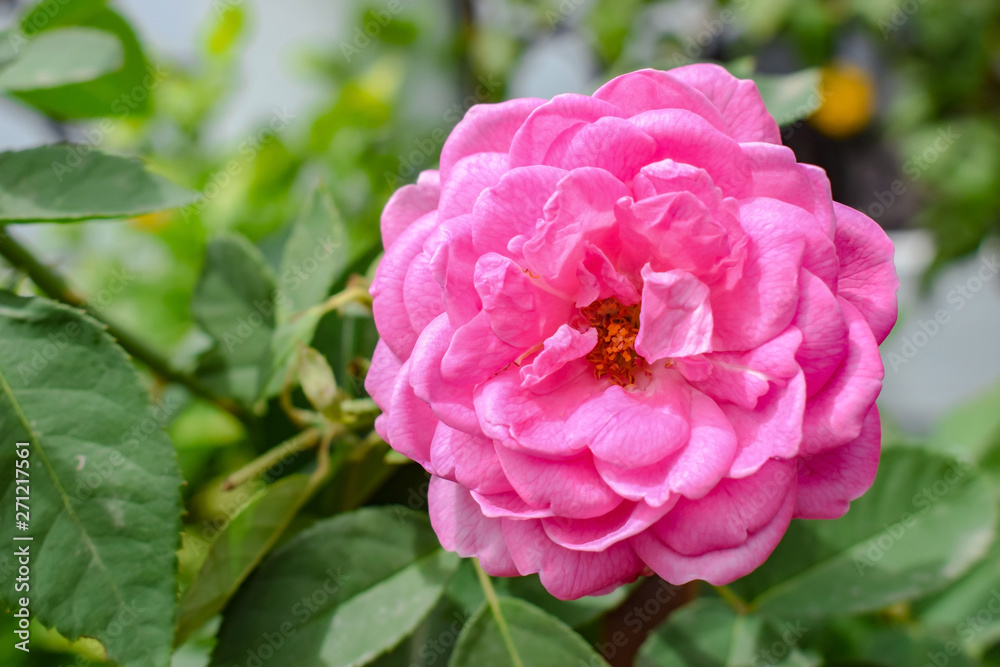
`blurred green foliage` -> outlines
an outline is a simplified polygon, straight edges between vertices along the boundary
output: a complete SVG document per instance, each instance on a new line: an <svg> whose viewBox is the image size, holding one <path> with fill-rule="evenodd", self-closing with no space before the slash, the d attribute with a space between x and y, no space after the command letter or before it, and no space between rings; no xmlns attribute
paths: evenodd
<svg viewBox="0 0 1000 667"><path fill-rule="evenodd" d="M16 61L21 47L56 31L113 40L104 56L91 44L87 80L38 78L46 63L19 74L6 93L91 150L145 156L151 170L194 191L193 201L179 209L130 217L122 224L91 222L38 230L32 240L98 314L128 330L238 409L227 411L149 373L154 401L177 401L167 425L185 481L184 545L179 556L182 593L181 639L173 665L206 665L218 628L216 614L259 562L266 573L281 569L267 552L280 545L319 539L353 520L327 518L371 503L424 507L425 477L372 434L362 381L378 335L366 309L323 305L370 271L380 252L379 213L393 190L435 165L443 139L470 105L509 98L535 52L568 35L582 43L591 60L578 64L594 87L612 75L643 67L668 68L697 60L718 60L757 81L792 147L847 158L874 144L892 156L886 182L901 181L914 214L898 224L927 227L936 239L937 256L928 275L974 250L999 227L1000 196L1000 4L992 0L761 0L646 2L642 0L350 3L345 24L332 27L329 44L300 53L301 74L315 90L317 102L294 110L281 105L223 145L214 137L239 87L241 57L253 33L269 29L242 3L214 2L206 15L193 61L170 62L152 55L115 5L98 0L46 0L28 9L0 42L0 67ZM883 566L913 567L921 581L904 586L896 569L873 576L871 590L853 591L825 616L815 591L836 594L857 550L900 517L884 504L825 527L796 529L773 561L731 591L709 592L661 626L642 649L639 665L920 665L944 655L950 664L1000 665L1000 612L968 626L1000 589L997 545L991 543L1000 493L1000 394L993 392L947 420L927 439L887 443L901 462L879 492L902 500L954 456L976 469L956 493L936 513ZM457 660L489 650L500 637L478 611L485 600L466 562L448 583L415 592L431 611L412 637L372 665L443 664L452 646L426 657L420 637L446 636L454 618L477 618L478 643L468 638ZM333 409L316 396L335 389L337 416L360 426L339 434L329 470L302 456L285 466L261 488L223 491L222 480L303 430L295 411ZM574 603L558 603L529 578L496 584L500 594L529 601L511 604L522 634L539 622L557 636L575 630L595 646L608 641L600 614L622 603L628 591ZM341 252L288 304L277 304L233 347L227 344L243 317L304 267L324 226ZM36 622L31 655L0 645L4 665L88 664L101 656L95 641L71 643ZM816 86L845 62L861 68L876 96L873 109L855 109L863 95L848 87L832 93ZM845 137L799 118L833 103L860 116L862 124ZM375 577L404 575L414 565L385 556L371 563ZM875 193L855 189L841 199L878 219ZM38 287L13 270L2 287L38 294ZM798 572L802 553L819 554L829 571ZM229 630L224 654L244 655L239 632ZM802 622L810 629L790 641L786 625ZM257 620L244 612L227 618L228 627ZM972 532L985 536L981 545L955 543ZM731 605L736 594L759 604L753 609ZM297 371L304 387L280 394ZM3 614L0 635L11 637L12 619ZM574 644L577 658L591 650Z"/></svg>

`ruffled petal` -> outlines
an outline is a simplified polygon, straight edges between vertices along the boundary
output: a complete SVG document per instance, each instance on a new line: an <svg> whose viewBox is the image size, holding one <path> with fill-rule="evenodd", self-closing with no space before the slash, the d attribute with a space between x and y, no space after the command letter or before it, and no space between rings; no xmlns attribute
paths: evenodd
<svg viewBox="0 0 1000 667"><path fill-rule="evenodd" d="M834 203L837 225L835 242L841 267L837 285L838 295L852 303L867 320L878 343L883 341L895 323L897 316L896 292L900 284L893 263L893 245L883 230L867 216L851 208Z"/></svg>
<svg viewBox="0 0 1000 667"><path fill-rule="evenodd" d="M873 406L866 417L860 435L854 440L846 444L800 460L798 472L798 498L794 517L808 519L837 519L848 511L851 501L857 499L869 489L876 477L881 448L881 429L878 409Z"/></svg>
<svg viewBox="0 0 1000 667"><path fill-rule="evenodd" d="M478 104L470 107L462 119L450 133L441 151L440 163L442 180L447 182L456 163L468 156L484 152L507 153L515 134L533 110L547 101L535 98L521 98L494 104Z"/></svg>
<svg viewBox="0 0 1000 667"><path fill-rule="evenodd" d="M670 70L672 76L700 91L712 102L727 122L730 136L740 142L762 141L777 144L781 143L780 132L776 123L764 104L756 85L753 81L736 78L721 66L710 64L693 64Z"/></svg>
<svg viewBox="0 0 1000 667"><path fill-rule="evenodd" d="M577 599L586 595L598 595L635 580L643 570L644 566L627 542L620 542L601 552L586 552L567 549L556 544L546 535L540 521L506 519L502 521L505 536L514 562L522 575L538 573L544 587L554 596L563 600Z"/></svg>
<svg viewBox="0 0 1000 667"><path fill-rule="evenodd" d="M805 379L800 370L785 386L772 385L768 394L760 398L755 408L750 410L731 404L720 405L731 422L737 435L739 451L729 473L730 477L741 478L753 474L771 458L791 459L797 455L803 440L803 414L806 404Z"/></svg>
<svg viewBox="0 0 1000 667"><path fill-rule="evenodd" d="M443 547L464 557L477 557L484 570L492 576L517 576L519 573L507 548L500 519L493 519L485 517L466 489L459 485L437 477L432 477L428 491L428 499L431 524Z"/></svg>
<svg viewBox="0 0 1000 667"><path fill-rule="evenodd" d="M648 263L640 272L644 282L640 315L640 326L635 342L635 350L649 362L670 357L685 357L712 351L713 320L708 287L694 276L682 270L654 272Z"/></svg>
<svg viewBox="0 0 1000 667"><path fill-rule="evenodd" d="M436 209L440 196L440 180L437 170L430 170L420 173L416 184L406 185L396 190L390 198L383 210L380 221L381 236L385 249L390 248L398 238L413 222Z"/></svg>

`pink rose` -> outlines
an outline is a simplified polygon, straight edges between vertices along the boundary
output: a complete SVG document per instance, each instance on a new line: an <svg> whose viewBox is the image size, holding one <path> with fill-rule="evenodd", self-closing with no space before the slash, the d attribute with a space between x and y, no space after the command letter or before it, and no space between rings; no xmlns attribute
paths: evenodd
<svg viewBox="0 0 1000 667"><path fill-rule="evenodd" d="M391 446L430 471L429 512L444 547L479 559L487 572L499 576L537 573L551 594L564 599L607 592L650 569L674 584L700 579L723 585L756 569L777 545L792 518L829 519L841 516L874 480L880 452L880 422L875 403L884 373L877 348L896 321L893 245L876 223L856 210L832 202L826 173L814 166L797 163L751 81L738 80L715 65L692 65L667 72L644 70L615 78L591 96L571 94L472 107L443 146L439 171L426 171L390 199L380 222L386 251L372 287L375 320L381 336L365 386L384 412L375 426Z"/></svg>

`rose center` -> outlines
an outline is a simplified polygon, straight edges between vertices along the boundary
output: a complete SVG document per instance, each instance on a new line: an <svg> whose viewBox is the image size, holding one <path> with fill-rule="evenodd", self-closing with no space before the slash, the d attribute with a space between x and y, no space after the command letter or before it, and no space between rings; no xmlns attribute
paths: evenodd
<svg viewBox="0 0 1000 667"><path fill-rule="evenodd" d="M593 365L595 377L599 379L607 377L615 384L626 387L634 384L636 371L644 368L645 360L636 353L634 346L639 327L640 304L625 306L616 298L609 298L596 301L581 309L581 313L598 332L598 342L586 358Z"/></svg>

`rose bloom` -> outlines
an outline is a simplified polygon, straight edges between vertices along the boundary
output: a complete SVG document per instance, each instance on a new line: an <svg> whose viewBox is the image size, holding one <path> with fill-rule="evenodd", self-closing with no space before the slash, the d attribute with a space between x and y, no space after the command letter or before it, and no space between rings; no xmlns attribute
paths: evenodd
<svg viewBox="0 0 1000 667"><path fill-rule="evenodd" d="M365 386L383 411L375 427L388 444L430 472L429 513L443 547L479 559L486 572L500 577L537 573L551 594L562 599L605 593L650 571L677 585L697 578L720 586L753 571L771 554L793 518L830 519L841 516L874 480L880 452L880 419L875 403L884 373L877 347L896 321L896 285L892 244L878 225L860 212L831 201L829 181L821 168L796 162L754 85L712 65L693 65L668 71L642 70L613 79L591 96L571 94L472 107L443 145L439 170L423 171L416 184L399 188L386 206L380 223L386 251L372 286L375 321L381 336Z"/></svg>

